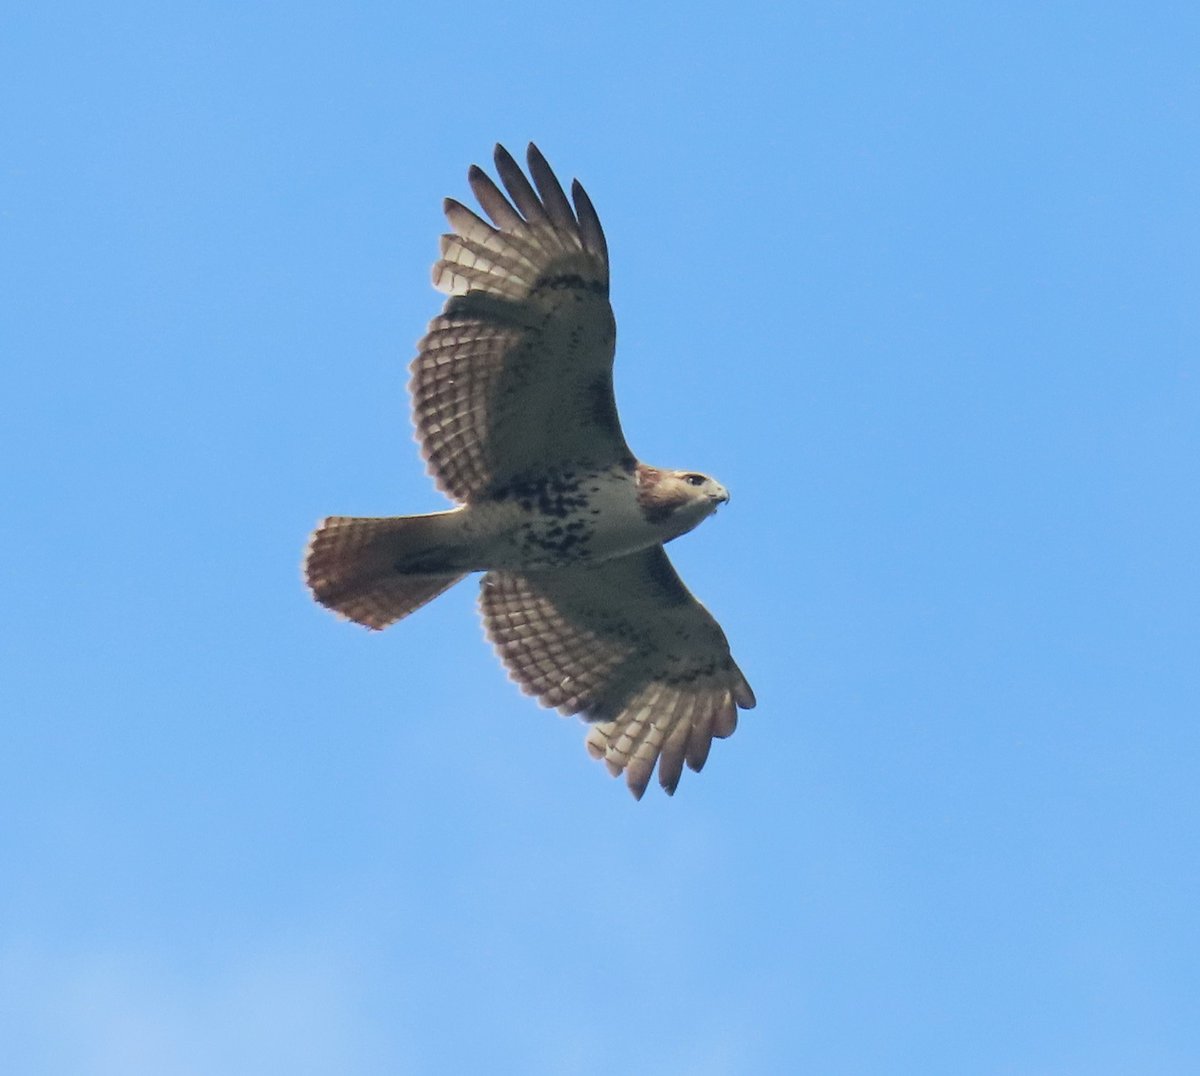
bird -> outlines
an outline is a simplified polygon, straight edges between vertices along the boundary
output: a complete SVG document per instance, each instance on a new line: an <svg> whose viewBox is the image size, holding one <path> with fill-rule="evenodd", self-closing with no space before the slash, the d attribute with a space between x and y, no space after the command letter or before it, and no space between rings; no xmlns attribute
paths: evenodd
<svg viewBox="0 0 1200 1076"><path fill-rule="evenodd" d="M729 501L728 490L707 474L646 465L631 452L622 431L614 396L615 321L609 298L609 250L596 210L578 179L572 183L570 201L540 150L529 143L526 174L503 146L495 146L494 164L503 189L480 167L471 165L467 181L487 220L452 197L442 205L452 230L441 238L432 284L448 298L417 346L409 385L416 436L430 476L456 506L438 513L380 518L332 516L322 520L308 542L303 575L314 600L348 620L378 631L403 619L471 573L483 572L478 600L486 634L515 684L545 705L589 722L585 748L641 800L656 766L661 788L673 796L685 766L701 770L714 740L734 733L739 711L757 703L718 623L681 581L663 546L692 529Z"/></svg>

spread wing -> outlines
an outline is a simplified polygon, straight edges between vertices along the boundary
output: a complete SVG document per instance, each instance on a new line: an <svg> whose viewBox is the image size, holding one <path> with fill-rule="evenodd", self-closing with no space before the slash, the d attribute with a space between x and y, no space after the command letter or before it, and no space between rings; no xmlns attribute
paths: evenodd
<svg viewBox="0 0 1200 1076"><path fill-rule="evenodd" d="M670 795L676 789L684 763L699 772L707 757L714 737L729 737L737 725L737 708L754 707L754 694L731 656L726 637L714 619L683 585L661 545L631 555L588 566L533 573L491 571L482 580L481 605L486 632L514 680L528 693L565 714L579 713L595 723L586 740L590 755L603 759L614 776L624 771L631 791L640 799L657 761L659 782Z"/></svg>
<svg viewBox="0 0 1200 1076"><path fill-rule="evenodd" d="M449 198L444 209L454 232L441 237L441 258L433 268L434 285L450 295L440 316L433 320L412 365L413 415L423 453L440 488L459 501L479 500L517 477L562 467L606 466L631 457L620 428L611 385L616 328L608 298L608 254L595 209L577 180L572 185L573 208L541 153L531 144L527 152L532 185L506 150L497 145L494 162L509 197L477 166L470 169L469 184L491 223Z"/></svg>

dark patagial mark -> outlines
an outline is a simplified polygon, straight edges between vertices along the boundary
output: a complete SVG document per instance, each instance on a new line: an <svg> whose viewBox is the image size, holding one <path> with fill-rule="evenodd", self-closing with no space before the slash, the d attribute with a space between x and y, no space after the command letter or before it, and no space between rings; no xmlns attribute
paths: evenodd
<svg viewBox="0 0 1200 1076"><path fill-rule="evenodd" d="M685 605L690 599L690 595L679 579L667 556L661 553L660 547L660 555L649 558L647 564L647 573L650 581L656 589L658 597L666 604L673 606Z"/></svg>
<svg viewBox="0 0 1200 1076"><path fill-rule="evenodd" d="M619 435L620 425L610 377L602 375L595 378L584 388L583 401L586 415L595 425L611 435Z"/></svg>

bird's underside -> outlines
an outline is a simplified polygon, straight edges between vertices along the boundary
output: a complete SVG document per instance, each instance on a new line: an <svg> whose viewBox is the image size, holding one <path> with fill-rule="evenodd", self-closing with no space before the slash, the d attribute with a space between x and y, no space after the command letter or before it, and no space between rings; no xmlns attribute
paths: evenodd
<svg viewBox="0 0 1200 1076"><path fill-rule="evenodd" d="M660 784L673 794L684 765L700 770L713 740L733 733L739 708L753 708L754 695L730 654L724 633L675 573L662 544L691 529L729 499L722 486L700 473L651 468L635 460L621 432L611 385L615 327L608 296L608 253L598 217L577 180L569 201L540 153L529 145L529 180L502 146L496 149L496 166L507 195L482 171L472 166L468 182L491 224L452 199L444 205L454 233L443 236L432 279L450 297L420 344L410 383L417 436L432 476L458 507L430 515L377 519L330 516L310 538L304 576L316 600L351 620L379 630L411 613L472 571L484 571L479 598L485 630L514 681L544 704L591 721L586 747L641 798L657 763Z"/></svg>

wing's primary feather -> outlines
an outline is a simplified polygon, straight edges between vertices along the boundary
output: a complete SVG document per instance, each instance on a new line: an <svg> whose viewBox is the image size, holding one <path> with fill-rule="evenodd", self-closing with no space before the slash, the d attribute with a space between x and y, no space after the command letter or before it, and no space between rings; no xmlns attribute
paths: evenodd
<svg viewBox="0 0 1200 1076"><path fill-rule="evenodd" d="M492 220L498 229L516 233L523 230L526 222L512 206L487 173L475 165L471 165L468 171L468 182L479 203Z"/></svg>
<svg viewBox="0 0 1200 1076"><path fill-rule="evenodd" d="M579 239L578 222L557 178L537 147L531 144L528 153L528 165L542 202L554 226L562 233L570 236L582 245Z"/></svg>
<svg viewBox="0 0 1200 1076"><path fill-rule="evenodd" d="M609 260L606 240L595 209L586 192L577 179L572 181L572 195L575 205L581 235L585 248L593 254L607 267Z"/></svg>
<svg viewBox="0 0 1200 1076"><path fill-rule="evenodd" d="M529 225L550 227L549 215L529 181L509 152L502 146L497 145L494 158L498 174L513 203Z"/></svg>
<svg viewBox="0 0 1200 1076"><path fill-rule="evenodd" d="M439 486L457 500L467 502L484 497L523 474L584 466L602 467L632 459L617 417L611 382L616 329L608 299L608 257L603 232L593 206L577 182L572 187L574 210L542 155L531 144L528 159L532 184L505 149L497 147L495 164L508 196L481 170L472 166L468 182L491 224L451 198L444 207L454 233L441 237L441 257L432 270L435 285L450 294L442 314L433 320L412 366L413 414L422 451Z"/></svg>
<svg viewBox="0 0 1200 1076"><path fill-rule="evenodd" d="M726 638L714 619L683 585L661 545L635 554L589 566L528 573L491 571L483 579L480 602L487 634L514 680L528 693L565 714L579 713L594 723L586 740L589 753L603 761L614 775L624 772L630 789L640 799L657 761L660 784L673 793L685 763L697 772L706 762L713 737L728 737L737 726L737 709L754 707L754 694L731 656Z"/></svg>

